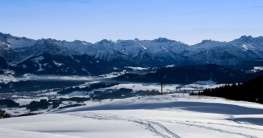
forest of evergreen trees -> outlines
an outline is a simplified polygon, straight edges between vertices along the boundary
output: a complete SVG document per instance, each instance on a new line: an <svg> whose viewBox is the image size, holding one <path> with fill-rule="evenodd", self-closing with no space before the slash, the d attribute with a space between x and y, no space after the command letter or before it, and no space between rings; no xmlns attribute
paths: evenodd
<svg viewBox="0 0 263 138"><path fill-rule="evenodd" d="M239 100L248 101L252 102L263 103L263 76L243 83L235 84L228 85L217 88L211 89L207 89L202 92L194 95L197 95L210 96L221 97L234 100Z"/></svg>

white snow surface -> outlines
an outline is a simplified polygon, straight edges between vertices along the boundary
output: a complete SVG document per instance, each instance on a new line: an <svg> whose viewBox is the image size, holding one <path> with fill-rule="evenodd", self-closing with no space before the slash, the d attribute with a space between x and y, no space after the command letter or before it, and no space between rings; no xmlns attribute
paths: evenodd
<svg viewBox="0 0 263 138"><path fill-rule="evenodd" d="M17 79L12 75L7 74L9 75L7 75L3 74L5 75L0 75L0 83L5 83L6 84L10 82L17 82Z"/></svg>
<svg viewBox="0 0 263 138"><path fill-rule="evenodd" d="M263 71L263 66L256 66L250 71L253 72L258 72Z"/></svg>
<svg viewBox="0 0 263 138"><path fill-rule="evenodd" d="M163 85L163 92L166 93L181 92L185 92L187 93L196 91L197 92L204 89L210 88L214 88L219 87L224 85L226 84L216 84L215 82L211 81L207 80L209 81L200 81L190 84L185 85L175 84L167 84ZM108 88L111 89L120 89L122 88L131 89L134 91L160 91L160 84L156 83L120 83L122 84L115 85L111 87Z"/></svg>
<svg viewBox="0 0 263 138"><path fill-rule="evenodd" d="M63 63L56 62L54 59L53 62L56 66L60 67L63 66Z"/></svg>
<svg viewBox="0 0 263 138"><path fill-rule="evenodd" d="M263 105L253 103L237 101L233 101L217 98L182 96L171 94L166 95L142 97L136 97L124 99L112 100L106 100L98 102L87 102L85 106L71 108L57 111L57 112L43 114L39 115L4 119L0 119L0 137L3 138L86 138L223 138L258 138L263 137ZM253 125L253 121L258 123Z"/></svg>
<svg viewBox="0 0 263 138"><path fill-rule="evenodd" d="M42 75L26 74L22 75L24 76L19 77L15 77L13 71L9 70L5 70L5 74L1 75L0 76L0 83L7 83L5 84L12 82L26 81L31 80L35 81L40 80L56 80L73 81L88 81L95 80L106 79L113 78L119 76L126 73L124 72L126 71L118 72L113 72L108 74L104 74L99 76L79 76L71 75L65 76L59 75Z"/></svg>
<svg viewBox="0 0 263 138"><path fill-rule="evenodd" d="M137 67L130 66L126 67L126 68L139 71L146 70L149 68Z"/></svg>

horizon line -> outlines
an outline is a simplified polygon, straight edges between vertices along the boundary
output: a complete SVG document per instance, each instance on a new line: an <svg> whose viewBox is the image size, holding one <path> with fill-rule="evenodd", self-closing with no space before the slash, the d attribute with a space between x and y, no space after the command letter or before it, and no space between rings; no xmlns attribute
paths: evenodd
<svg viewBox="0 0 263 138"><path fill-rule="evenodd" d="M105 40L115 43L119 41L127 41L131 40L146 41L153 41L159 39L168 39L166 40L177 42L190 46L196 45L202 43L204 41L210 41L221 42L225 43L230 42L234 40L239 39L243 37L247 37L258 38L263 37L263 35L254 36L252 35L242 35L239 37L233 39L229 41L223 40L208 39L203 39L196 43L192 44L187 43L179 40L167 38L168 37L162 37L162 36L150 39L142 39L138 38L128 39L116 39L116 40L104 38L98 40L93 42L86 40L74 39L70 40L64 39L58 39L49 37L33 38L25 36L14 35L10 33L5 33L0 31L0 34L7 35L9 35L13 37L28 39L35 40L35 41L42 40L52 40L68 42L73 42L77 41L84 42L92 44L95 44Z"/></svg>

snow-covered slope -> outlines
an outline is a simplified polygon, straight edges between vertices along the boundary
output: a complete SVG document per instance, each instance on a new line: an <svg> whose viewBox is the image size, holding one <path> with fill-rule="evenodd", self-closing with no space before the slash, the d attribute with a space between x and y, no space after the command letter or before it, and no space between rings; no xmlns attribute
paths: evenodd
<svg viewBox="0 0 263 138"><path fill-rule="evenodd" d="M243 102L232 101L214 98L196 97L183 97L172 95L162 95L164 96L141 97L117 100L107 100L100 102L88 102L86 106L64 110L60 110L55 113L50 113L39 115L13 118L0 120L0 138L33 138L37 137L42 138L84 138L88 137L105 138L186 138L195 138L199 137L206 138L220 138L224 137L239 138L258 138L263 137L263 106L258 104Z"/></svg>

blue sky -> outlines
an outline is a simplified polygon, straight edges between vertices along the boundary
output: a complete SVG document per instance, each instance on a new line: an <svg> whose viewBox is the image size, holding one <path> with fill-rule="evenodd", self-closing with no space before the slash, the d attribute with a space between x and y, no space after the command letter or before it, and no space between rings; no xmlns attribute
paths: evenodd
<svg viewBox="0 0 263 138"><path fill-rule="evenodd" d="M256 36L263 35L263 0L0 0L0 32L9 33L20 36L24 36L37 39L40 38L52 38L70 40L78 39L93 42L103 39L110 39L114 40L121 39L132 39L136 38L143 39L153 39L159 37L165 37L181 41L190 44L197 43L204 39L212 39L226 41L245 35L251 35Z"/></svg>

